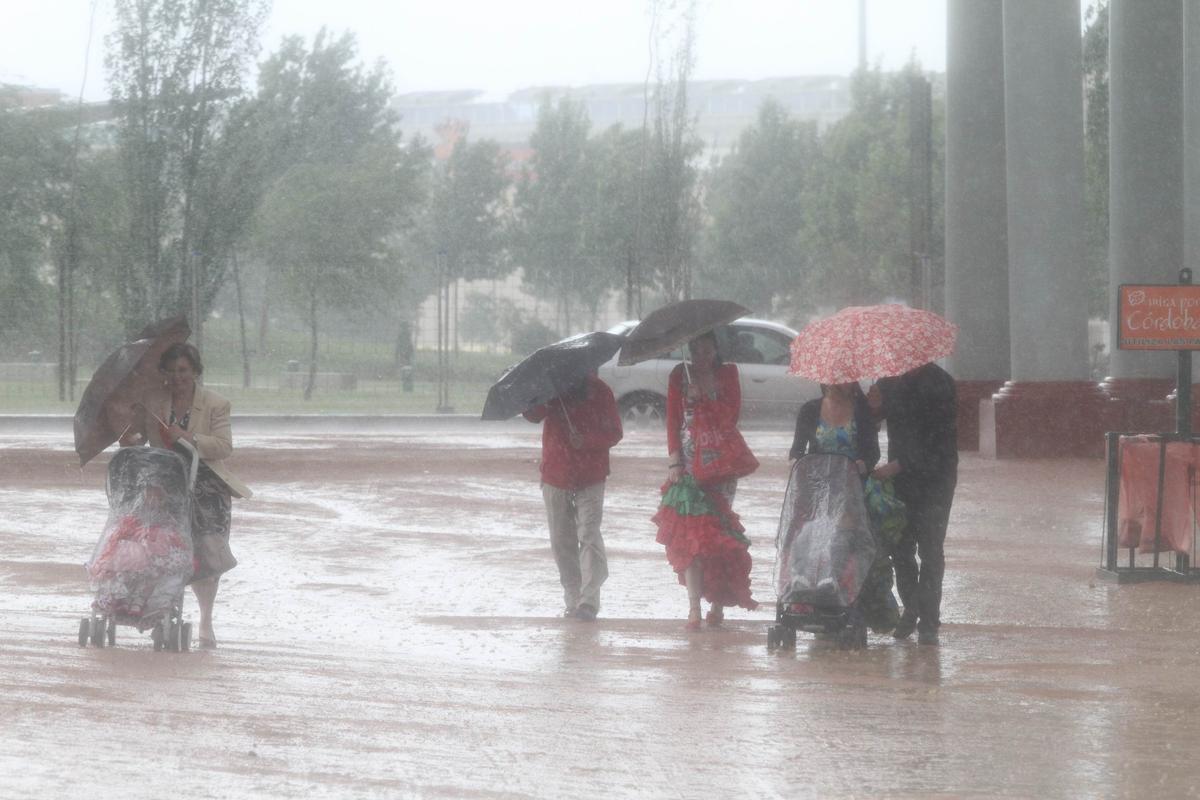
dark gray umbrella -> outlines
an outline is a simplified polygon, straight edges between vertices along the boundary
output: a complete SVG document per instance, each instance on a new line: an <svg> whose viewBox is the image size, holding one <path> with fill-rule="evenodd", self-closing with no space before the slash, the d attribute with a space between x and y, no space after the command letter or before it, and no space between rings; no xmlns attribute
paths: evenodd
<svg viewBox="0 0 1200 800"><path fill-rule="evenodd" d="M539 349L507 371L489 390L481 418L485 420L505 420L558 397L581 384L588 374L610 359L621 346L622 337L606 332L594 332L571 337Z"/></svg>
<svg viewBox="0 0 1200 800"><path fill-rule="evenodd" d="M119 438L135 417L134 406L142 401L148 391L164 381L157 368L161 355L173 344L187 340L191 332L185 317L179 316L149 324L133 341L124 344L108 356L94 374L84 391L74 417L74 432L75 448L82 466Z"/></svg>
<svg viewBox="0 0 1200 800"><path fill-rule="evenodd" d="M705 299L696 299L677 302L657 309L648 315L626 335L618 363L622 365L631 365L669 352L683 345L695 337L747 315L750 311L739 304L729 301Z"/></svg>

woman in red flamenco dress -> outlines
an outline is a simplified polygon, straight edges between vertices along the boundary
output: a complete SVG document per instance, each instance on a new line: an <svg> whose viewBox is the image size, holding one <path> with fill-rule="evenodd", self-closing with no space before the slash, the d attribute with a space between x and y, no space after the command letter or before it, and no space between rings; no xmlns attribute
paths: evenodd
<svg viewBox="0 0 1200 800"><path fill-rule="evenodd" d="M669 472L660 507L652 520L658 525L657 541L665 546L667 557L681 584L687 586L689 602L688 631L701 628L701 597L711 604L706 618L709 625L721 625L724 607L734 605L753 610L758 605L751 596L749 541L744 534L744 528L731 505L737 487L737 476L751 472L758 464L736 430L741 398L737 366L720 362L715 334L709 332L689 341L690 365L681 363L670 373L666 411L669 458ZM713 476L709 458L719 458L721 463L740 464L731 474Z"/></svg>

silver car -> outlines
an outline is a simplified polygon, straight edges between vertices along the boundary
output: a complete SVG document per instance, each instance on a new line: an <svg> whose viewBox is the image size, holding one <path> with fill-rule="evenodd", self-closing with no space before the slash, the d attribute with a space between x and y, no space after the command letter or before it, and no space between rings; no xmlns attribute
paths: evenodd
<svg viewBox="0 0 1200 800"><path fill-rule="evenodd" d="M743 318L715 330L722 360L738 364L742 394L742 419L793 420L801 405L808 400L820 396L819 384L787 374L790 355L789 345L798 333L787 326L759 319ZM685 359L684 347L664 356L629 366L618 366L616 357L599 367L599 375L611 388L616 398L626 427L662 426L665 422L665 406L669 374L676 364ZM637 320L621 322L608 330L622 336L637 325Z"/></svg>

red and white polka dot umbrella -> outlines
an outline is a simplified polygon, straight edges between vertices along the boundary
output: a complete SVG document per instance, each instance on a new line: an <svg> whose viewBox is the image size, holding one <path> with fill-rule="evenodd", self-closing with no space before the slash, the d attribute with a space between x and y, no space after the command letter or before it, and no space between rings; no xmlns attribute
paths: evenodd
<svg viewBox="0 0 1200 800"><path fill-rule="evenodd" d="M897 304L846 307L832 316L807 324L791 344L790 373L823 383L832 384L899 375L927 363L950 355L954 349L958 327L934 313Z"/></svg>

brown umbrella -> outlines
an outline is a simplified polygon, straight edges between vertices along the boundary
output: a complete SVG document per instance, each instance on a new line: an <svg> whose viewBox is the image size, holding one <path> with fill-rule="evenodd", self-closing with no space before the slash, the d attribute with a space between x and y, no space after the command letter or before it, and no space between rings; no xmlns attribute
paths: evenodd
<svg viewBox="0 0 1200 800"><path fill-rule="evenodd" d="M677 302L660 308L652 312L627 334L617 363L621 365L631 365L670 352L696 337L748 314L749 310L732 301L697 299Z"/></svg>
<svg viewBox="0 0 1200 800"><path fill-rule="evenodd" d="M185 317L179 316L149 324L134 340L123 345L109 355L96 371L84 391L74 418L74 432L75 448L82 466L119 438L135 418L135 405L141 403L147 392L163 382L157 365L162 355L171 345L186 341L191 332Z"/></svg>

